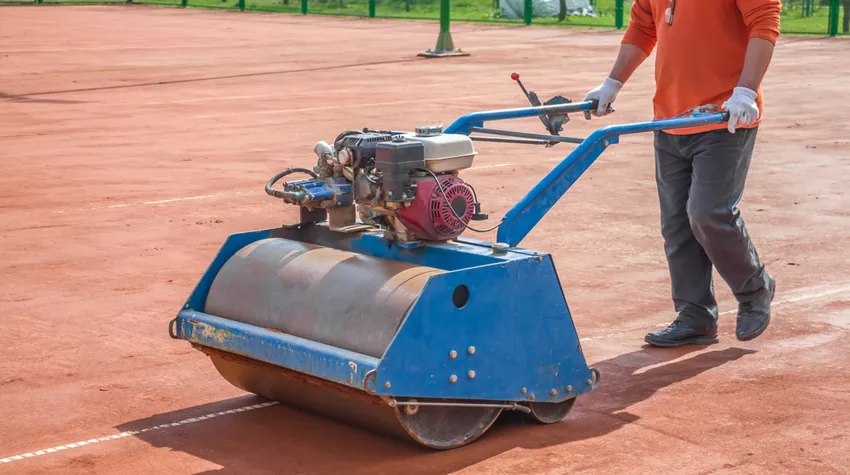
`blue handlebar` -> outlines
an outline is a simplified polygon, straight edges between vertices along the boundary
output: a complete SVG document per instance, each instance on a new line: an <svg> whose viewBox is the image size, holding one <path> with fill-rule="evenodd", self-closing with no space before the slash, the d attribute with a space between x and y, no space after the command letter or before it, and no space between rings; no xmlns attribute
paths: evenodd
<svg viewBox="0 0 850 475"><path fill-rule="evenodd" d="M603 152L608 146L618 143L620 135L625 135L716 124L728 121L728 112L700 113L682 117L625 124L605 126L595 131L585 139L531 190L507 212L497 234L497 241L515 248L534 227ZM538 116L542 113L560 113L575 112L595 109L597 103L594 101L565 104L556 106L498 110L474 113L463 116L449 126L444 133L458 133L468 135L474 127L483 127L483 121L509 119Z"/></svg>

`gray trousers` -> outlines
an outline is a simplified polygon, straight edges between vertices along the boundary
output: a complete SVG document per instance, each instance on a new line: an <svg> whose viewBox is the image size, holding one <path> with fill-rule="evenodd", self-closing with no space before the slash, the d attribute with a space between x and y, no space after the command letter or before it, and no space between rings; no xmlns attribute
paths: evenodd
<svg viewBox="0 0 850 475"><path fill-rule="evenodd" d="M675 135L659 132L655 133L656 177L660 206L661 228L672 285L672 299L679 319L702 328L716 326L718 315L712 272L715 267L740 302L752 301L760 295L765 285L764 265L759 258L737 207L742 195L758 129L738 129L733 135L722 129L690 135Z"/></svg>

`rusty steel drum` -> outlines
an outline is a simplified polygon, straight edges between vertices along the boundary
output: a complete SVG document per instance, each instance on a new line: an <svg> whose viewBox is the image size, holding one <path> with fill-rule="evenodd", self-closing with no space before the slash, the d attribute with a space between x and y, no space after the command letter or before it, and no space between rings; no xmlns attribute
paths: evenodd
<svg viewBox="0 0 850 475"><path fill-rule="evenodd" d="M379 258L287 239L267 238L245 246L225 263L212 282L205 304L206 313L280 332L380 359L430 277L443 272L439 269ZM441 449L455 448L473 441L486 431L503 411L499 407L417 406L391 406L381 397L295 371L212 348L201 347L224 378L233 385L251 393L392 436L409 437L426 446Z"/></svg>

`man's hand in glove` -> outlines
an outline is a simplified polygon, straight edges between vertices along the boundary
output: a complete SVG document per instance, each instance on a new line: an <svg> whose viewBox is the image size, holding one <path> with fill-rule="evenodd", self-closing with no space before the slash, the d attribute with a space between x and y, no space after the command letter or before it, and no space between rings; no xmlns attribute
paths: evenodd
<svg viewBox="0 0 850 475"><path fill-rule="evenodd" d="M608 76L603 83L590 91L585 98L585 101L598 100L598 107L593 113L597 116L603 116L609 113L609 106L613 103L623 84L609 77ZM586 119L590 119L590 111L585 111L585 115Z"/></svg>
<svg viewBox="0 0 850 475"><path fill-rule="evenodd" d="M723 103L722 108L729 111L729 118L727 127L730 133L734 133L737 127L751 124L757 121L759 117L759 110L756 104L757 93L750 89L742 87L735 87L732 95L727 101Z"/></svg>

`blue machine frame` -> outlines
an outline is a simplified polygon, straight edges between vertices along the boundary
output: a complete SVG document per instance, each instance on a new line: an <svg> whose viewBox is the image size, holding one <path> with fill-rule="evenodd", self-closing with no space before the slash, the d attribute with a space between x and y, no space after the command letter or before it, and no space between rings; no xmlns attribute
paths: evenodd
<svg viewBox="0 0 850 475"><path fill-rule="evenodd" d="M304 227L294 226L235 234L229 237L168 329L173 337L276 365L380 396L516 402L563 402L595 388L599 375L587 365L551 255L517 248L521 241L610 144L615 144L621 135L718 123L728 120L727 113L697 113L687 117L603 127L584 140L507 213L498 233L498 241L506 247L467 238L412 247L392 245L379 233L361 233L334 240L332 231L312 228L313 238L305 237ZM430 278L380 359L204 313L205 300L215 277L227 260L248 244L273 237L301 240L317 239L327 246L371 256L433 267L445 271ZM468 134L481 129L485 121L533 117L553 109L553 105L473 113L460 118L446 129L446 133ZM596 107L594 102L567 104L572 111L585 111Z"/></svg>

